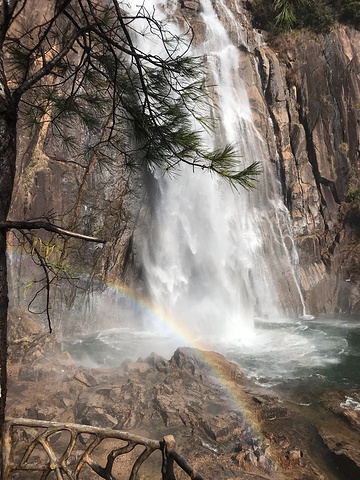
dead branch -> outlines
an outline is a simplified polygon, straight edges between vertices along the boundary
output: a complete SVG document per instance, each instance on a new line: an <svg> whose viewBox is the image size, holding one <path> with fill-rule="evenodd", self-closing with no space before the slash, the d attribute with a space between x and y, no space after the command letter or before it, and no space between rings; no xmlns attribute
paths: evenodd
<svg viewBox="0 0 360 480"><path fill-rule="evenodd" d="M67 230L56 225L45 221L10 221L0 221L0 229L11 230L9 229L26 230L34 230L41 229L70 237L92 242L105 244L106 240L91 236L89 236Z"/></svg>

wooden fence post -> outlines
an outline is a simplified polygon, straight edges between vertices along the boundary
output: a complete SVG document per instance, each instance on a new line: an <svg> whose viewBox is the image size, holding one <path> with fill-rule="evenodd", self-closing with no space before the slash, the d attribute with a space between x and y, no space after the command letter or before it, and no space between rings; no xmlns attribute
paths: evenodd
<svg viewBox="0 0 360 480"><path fill-rule="evenodd" d="M175 450L176 445L176 441L172 435L166 435L161 442L162 455L163 459L162 468L162 480L176 480L174 473L173 467L174 461L170 454L171 451Z"/></svg>

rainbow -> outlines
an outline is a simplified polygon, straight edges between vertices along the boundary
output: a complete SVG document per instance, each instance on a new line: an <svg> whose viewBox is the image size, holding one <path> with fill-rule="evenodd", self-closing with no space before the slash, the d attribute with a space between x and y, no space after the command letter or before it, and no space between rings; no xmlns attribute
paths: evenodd
<svg viewBox="0 0 360 480"><path fill-rule="evenodd" d="M203 340L195 336L193 331L185 324L181 322L174 316L159 306L153 304L146 296L142 295L134 289L122 283L106 283L105 288L114 292L131 301L145 313L149 315L167 331L178 338L184 345L203 350L209 350L210 346Z"/></svg>
<svg viewBox="0 0 360 480"><path fill-rule="evenodd" d="M97 291L103 291L102 295L106 296L107 292L111 295L115 295L125 300L130 302L143 313L149 316L158 324L160 324L162 329L179 340L179 346L187 346L196 349L196 354L200 360L206 365L210 373L218 384L225 395L225 398L233 410L240 412L243 417L252 430L254 434L263 443L267 442L261 431L259 422L254 411L246 405L245 394L241 395L242 389L233 379L227 377L221 369L216 359L218 354L214 354L210 345L203 339L195 335L193 331L185 324L159 306L155 305L146 297L123 283L108 282L110 283L95 285ZM19 256L15 249L9 252L9 256L12 260ZM271 460L274 465L276 471L276 462L271 454L271 449L266 450L271 456Z"/></svg>
<svg viewBox="0 0 360 480"><path fill-rule="evenodd" d="M247 405L245 399L246 395L243 392L242 387L237 384L234 378L230 378L226 376L219 366L217 359L220 355L212 351L211 346L202 339L196 336L187 325L182 324L180 321L158 306L155 306L150 300L125 284L115 283L107 283L105 288L130 300L138 307L157 321L168 331L174 335L187 346L196 349L196 355L207 367L210 373L225 394L225 398L232 408L241 413L245 420L252 430L254 435L264 444L266 440L261 430L260 424L255 412ZM276 472L276 461L274 455L271 455L271 461L275 467ZM271 454L271 449L267 449L267 455Z"/></svg>

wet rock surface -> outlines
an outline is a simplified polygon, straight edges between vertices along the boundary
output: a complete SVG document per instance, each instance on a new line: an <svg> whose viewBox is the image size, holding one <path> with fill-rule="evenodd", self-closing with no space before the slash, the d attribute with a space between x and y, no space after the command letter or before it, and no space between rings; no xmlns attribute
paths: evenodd
<svg viewBox="0 0 360 480"><path fill-rule="evenodd" d="M29 319L17 314L16 324L11 327L12 340L10 350L8 416L78 423L127 431L156 439L171 434L176 438L179 452L207 479L270 479L275 478L298 479L354 479L360 477L358 406L359 392L352 391L351 396L337 391L327 391L317 407L321 409L321 415L311 415L308 407L299 407L276 393L259 388L246 379L238 367L216 352L205 352L180 347L169 361L155 354L135 362L126 361L117 369L90 369L77 366L53 335L45 334ZM159 474L149 473L142 478L158 478Z"/></svg>
<svg viewBox="0 0 360 480"><path fill-rule="evenodd" d="M299 255L299 277L308 312L314 314L340 312L357 313L360 307L359 287L360 281L358 264L359 254L359 239L351 222L347 194L359 188L359 127L360 115L358 105L360 89L360 34L358 30L340 25L326 34L316 34L305 30L292 32L273 38L268 38L266 32L253 28L250 3L229 1L217 2L216 9L235 45L239 45L239 57L242 67L241 75L246 85L255 125L264 139L282 185L283 198L292 218L294 237Z"/></svg>
<svg viewBox="0 0 360 480"><path fill-rule="evenodd" d="M360 432L360 392L356 390L351 390L339 391L335 390L333 391L324 393L321 400L325 407L341 418L352 427Z"/></svg>

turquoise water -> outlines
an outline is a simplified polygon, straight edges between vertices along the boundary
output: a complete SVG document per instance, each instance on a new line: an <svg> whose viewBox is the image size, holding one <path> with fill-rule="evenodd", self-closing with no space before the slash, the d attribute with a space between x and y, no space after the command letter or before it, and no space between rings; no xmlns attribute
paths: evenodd
<svg viewBox="0 0 360 480"><path fill-rule="evenodd" d="M254 328L245 332L244 337L225 343L206 337L209 348L224 354L228 359L238 364L245 374L256 383L265 387L298 388L316 386L330 386L343 389L360 388L360 317L346 316L333 316L309 319L268 321L256 318ZM135 360L155 352L169 359L177 347L185 346L183 340L156 332L132 331L128 328L114 328L89 335L63 340L64 346L79 363L89 366L118 366L127 358Z"/></svg>

